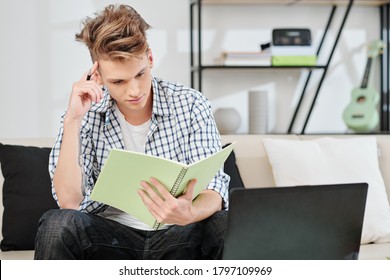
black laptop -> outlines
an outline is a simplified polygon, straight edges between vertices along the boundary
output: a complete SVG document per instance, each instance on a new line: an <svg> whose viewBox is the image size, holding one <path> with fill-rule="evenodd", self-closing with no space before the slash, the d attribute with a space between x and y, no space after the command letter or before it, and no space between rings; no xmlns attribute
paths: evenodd
<svg viewBox="0 0 390 280"><path fill-rule="evenodd" d="M368 185L364 182L355 184L323 185L242 189L235 189L231 191L228 217L228 226L223 255L223 259L288 260L319 260L354 259L358 258L365 207Z"/></svg>

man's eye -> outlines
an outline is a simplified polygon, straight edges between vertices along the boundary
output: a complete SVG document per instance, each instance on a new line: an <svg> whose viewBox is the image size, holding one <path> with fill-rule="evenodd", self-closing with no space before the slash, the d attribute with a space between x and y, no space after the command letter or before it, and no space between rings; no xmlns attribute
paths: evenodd
<svg viewBox="0 0 390 280"><path fill-rule="evenodd" d="M136 75L138 76L135 77L142 77L144 74L144 72L142 72Z"/></svg>
<svg viewBox="0 0 390 280"><path fill-rule="evenodd" d="M122 83L124 81L122 80L117 80L119 81L114 81L113 84L117 85Z"/></svg>

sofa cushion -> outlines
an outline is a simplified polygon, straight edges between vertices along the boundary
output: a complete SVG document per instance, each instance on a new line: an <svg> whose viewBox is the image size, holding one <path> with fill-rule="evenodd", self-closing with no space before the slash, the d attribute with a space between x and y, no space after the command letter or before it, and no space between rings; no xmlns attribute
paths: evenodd
<svg viewBox="0 0 390 280"><path fill-rule="evenodd" d="M361 243L364 244L372 242L380 243L385 242L390 242L390 208L383 179L379 169L378 158L378 151L375 137L360 137L345 139L338 139L326 137L313 140L296 140L264 139L263 142L272 167L275 182L277 186L307 185L341 183L366 182L369 184Z"/></svg>
<svg viewBox="0 0 390 280"><path fill-rule="evenodd" d="M234 150L233 150L227 159L224 164L224 172L230 176L229 190L231 190L237 188L244 188L244 184L241 177L239 170L236 164L236 159L235 155ZM229 145L230 144L224 144L223 148Z"/></svg>
<svg viewBox="0 0 390 280"><path fill-rule="evenodd" d="M18 250L29 250L34 249L34 241L38 225L38 221L42 214L49 209L58 207L51 194L51 183L48 170L48 161L50 148L43 148L14 145L6 145L0 144L0 157L1 169L4 177L3 190L3 204L4 208L2 226L3 239L1 242L1 251Z"/></svg>

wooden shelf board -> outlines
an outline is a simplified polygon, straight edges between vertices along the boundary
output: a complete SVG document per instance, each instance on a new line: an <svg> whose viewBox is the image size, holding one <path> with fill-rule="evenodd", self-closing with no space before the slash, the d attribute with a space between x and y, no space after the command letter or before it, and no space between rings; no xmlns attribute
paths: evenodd
<svg viewBox="0 0 390 280"><path fill-rule="evenodd" d="M292 5L299 4L322 5L347 5L349 2L349 0L201 0L203 4L225 4L223 5L230 4L260 4L281 5ZM390 4L390 0L355 0L354 3L355 5L359 5L378 6L386 4Z"/></svg>
<svg viewBox="0 0 390 280"><path fill-rule="evenodd" d="M228 70L229 69L325 69L327 65L315 65L311 66L297 65L275 66L269 65L270 66L243 65L236 65L232 66L218 65L202 65L201 67L197 66L192 66L192 71L199 71L200 67L204 70L209 69L224 69Z"/></svg>

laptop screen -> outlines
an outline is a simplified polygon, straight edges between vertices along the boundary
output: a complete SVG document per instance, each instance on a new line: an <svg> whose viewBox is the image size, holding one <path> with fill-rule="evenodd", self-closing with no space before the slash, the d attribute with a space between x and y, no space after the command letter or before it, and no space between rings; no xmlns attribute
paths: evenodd
<svg viewBox="0 0 390 280"><path fill-rule="evenodd" d="M323 185L243 189L234 189L230 194L230 207L228 217L228 226L223 255L223 259L249 259L288 260L299 259L303 260L322 259L358 259L368 184L364 183L354 184Z"/></svg>

